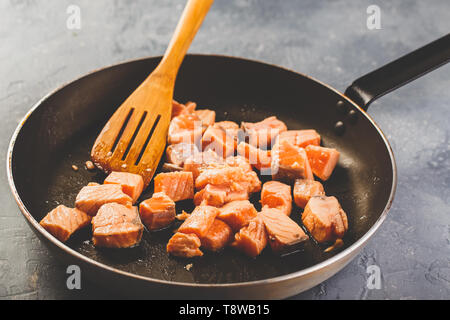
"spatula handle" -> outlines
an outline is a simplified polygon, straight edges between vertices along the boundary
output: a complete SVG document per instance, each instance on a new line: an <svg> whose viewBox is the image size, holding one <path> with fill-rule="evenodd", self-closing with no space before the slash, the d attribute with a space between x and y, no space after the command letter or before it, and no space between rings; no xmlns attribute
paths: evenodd
<svg viewBox="0 0 450 320"><path fill-rule="evenodd" d="M155 73L164 75L174 79L191 43L202 23L214 0L189 0L186 5L172 38L163 58L155 71Z"/></svg>

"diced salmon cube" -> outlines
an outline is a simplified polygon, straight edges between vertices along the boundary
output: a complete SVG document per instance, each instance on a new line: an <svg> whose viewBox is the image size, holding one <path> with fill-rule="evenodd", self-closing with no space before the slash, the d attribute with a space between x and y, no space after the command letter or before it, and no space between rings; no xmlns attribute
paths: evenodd
<svg viewBox="0 0 450 320"><path fill-rule="evenodd" d="M163 192L169 196L172 200L176 202L182 200L193 199L194 195L194 185L193 176L191 172L177 172L159 173L154 179L154 193Z"/></svg>
<svg viewBox="0 0 450 320"><path fill-rule="evenodd" d="M209 184L194 195L194 205L198 206L203 203L210 206L221 207L227 200L227 194L229 191L228 187L224 186L217 186Z"/></svg>
<svg viewBox="0 0 450 320"><path fill-rule="evenodd" d="M187 143L197 143L201 138L203 132L203 128L200 119L194 114L180 114L172 119L169 126L168 135L168 144Z"/></svg>
<svg viewBox="0 0 450 320"><path fill-rule="evenodd" d="M177 144L173 144L168 146L166 150L166 161L169 163L176 165L180 167L183 167L185 160L190 157L199 153L198 149L196 145L191 143L179 143Z"/></svg>
<svg viewBox="0 0 450 320"><path fill-rule="evenodd" d="M200 109L202 110L197 110L194 112L197 117L202 121L202 125L208 127L208 126L212 126L215 122L215 119L216 115L215 111L206 109Z"/></svg>
<svg viewBox="0 0 450 320"><path fill-rule="evenodd" d="M126 172L122 172L112 171L107 177L104 181L104 184L116 184L121 185L124 193L130 196L134 200L131 202L135 203L143 191L144 183L142 176L135 174Z"/></svg>
<svg viewBox="0 0 450 320"><path fill-rule="evenodd" d="M244 142L240 142L237 147L237 151L239 155L245 157L252 166L262 172L270 170L271 164L271 152L267 150L263 150Z"/></svg>
<svg viewBox="0 0 450 320"><path fill-rule="evenodd" d="M321 138L317 131L312 129L307 130L290 130L280 133L277 138L277 142L284 140L288 140L292 144L298 147L303 148L309 145L314 145L319 146L320 144Z"/></svg>
<svg viewBox="0 0 450 320"><path fill-rule="evenodd" d="M185 104L178 103L177 101L173 100L172 107L172 118L173 118L181 114L193 114L196 107L196 103L192 102L188 102Z"/></svg>
<svg viewBox="0 0 450 320"><path fill-rule="evenodd" d="M340 154L336 149L310 145L305 148L307 155L308 159L313 173L322 180L325 181L330 177L334 169L338 162Z"/></svg>
<svg viewBox="0 0 450 320"><path fill-rule="evenodd" d="M139 244L141 240L143 229L142 227L132 223L122 223L122 224L103 227L96 228L93 233L93 237L92 239L94 246L98 247L115 248L126 248L133 247Z"/></svg>
<svg viewBox="0 0 450 320"><path fill-rule="evenodd" d="M235 232L239 231L242 227L246 226L249 222L251 220L257 216L257 212L253 205L250 201L246 200L238 200L227 203L220 209L220 212L217 218L227 223L233 230Z"/></svg>
<svg viewBox="0 0 450 320"><path fill-rule="evenodd" d="M233 191L229 191L227 194L225 203L241 200L248 200L249 198L249 193L244 190L235 190Z"/></svg>
<svg viewBox="0 0 450 320"><path fill-rule="evenodd" d="M265 150L270 149L275 140L279 133L283 132L287 130L287 126L281 121L274 116L266 118L262 121L255 123L242 122L241 126L249 136L249 143L254 146Z"/></svg>
<svg viewBox="0 0 450 320"><path fill-rule="evenodd" d="M237 180L240 180L243 173L243 171L236 167L221 166L217 167L208 168L202 171L195 181L195 187L197 190L201 190L209 184L216 185L221 185L228 186Z"/></svg>
<svg viewBox="0 0 450 320"><path fill-rule="evenodd" d="M60 205L51 211L40 221L40 225L56 238L63 242L67 241L73 233L82 228L90 224L91 218L92 217L77 209L69 208L63 205Z"/></svg>
<svg viewBox="0 0 450 320"><path fill-rule="evenodd" d="M224 130L220 128L212 127L214 126L209 126L204 133L202 139L202 144L203 150L211 150L221 157L225 158L234 154L236 147L236 143L234 139L230 136L228 136Z"/></svg>
<svg viewBox="0 0 450 320"><path fill-rule="evenodd" d="M200 250L201 242L197 235L193 234L186 234L178 232L171 237L168 243L166 248L168 253L175 256L185 258L190 258L203 255L202 251Z"/></svg>
<svg viewBox="0 0 450 320"><path fill-rule="evenodd" d="M238 138L239 130L239 125L236 123L232 121L219 121L221 122L216 122L214 125L214 127L223 129L224 131L225 129L226 134L236 140Z"/></svg>
<svg viewBox="0 0 450 320"><path fill-rule="evenodd" d="M249 194L261 191L261 182L256 172L252 171L247 171L241 170L244 172L245 178L245 182L247 186L247 190ZM240 169L242 169L241 166Z"/></svg>
<svg viewBox="0 0 450 320"><path fill-rule="evenodd" d="M205 236L212 225L216 217L220 212L218 208L212 206L202 205L201 206L197 206L191 214L182 224L178 229L178 232L185 233L194 233L200 238Z"/></svg>
<svg viewBox="0 0 450 320"><path fill-rule="evenodd" d="M120 204L114 203L109 203L102 206L98 211L97 215L92 218L92 223L93 229L97 228L111 225L115 225L123 223L135 223L140 224L140 220L138 212L137 207L133 206L125 206Z"/></svg>
<svg viewBox="0 0 450 320"><path fill-rule="evenodd" d="M311 197L317 196L321 196L325 195L323 186L320 182L312 180L301 179L297 179L295 182L293 194L294 194L294 200L297 206L304 208Z"/></svg>
<svg viewBox="0 0 450 320"><path fill-rule="evenodd" d="M346 213L342 209L337 199L333 197L317 196L319 197L312 197L307 204L302 215L302 221L304 225L314 238L320 243L330 241L334 241L339 238L343 237L348 228L348 222Z"/></svg>
<svg viewBox="0 0 450 320"><path fill-rule="evenodd" d="M206 187L197 192L194 196L194 204L196 205L205 204L217 207L221 207L225 204L229 202L240 200L249 200L249 195L247 191L243 189L240 189L231 191L230 187L221 185L212 185L208 184Z"/></svg>
<svg viewBox="0 0 450 320"><path fill-rule="evenodd" d="M257 216L249 222L247 226L243 227L239 232L235 234L235 239L231 245L237 249L243 252L250 257L254 257L258 256L267 245L268 237L264 223L261 217Z"/></svg>
<svg viewBox="0 0 450 320"><path fill-rule="evenodd" d="M262 218L268 234L268 241L273 251L278 252L286 248L304 241L309 238L298 224L286 215L282 214L276 209L271 209L267 207L264 207L260 214Z"/></svg>
<svg viewBox="0 0 450 320"><path fill-rule="evenodd" d="M232 229L224 222L220 220L215 219L212 225L204 237L200 238L202 247L210 251L218 251L222 249L232 240L233 234Z"/></svg>
<svg viewBox="0 0 450 320"><path fill-rule="evenodd" d="M282 140L277 144L277 148L272 154L271 170L273 179L290 183L294 182L295 179L302 178L313 180L313 175L311 169L305 150L302 148L296 147L286 140Z"/></svg>
<svg viewBox="0 0 450 320"><path fill-rule="evenodd" d="M100 207L96 216L92 219L93 235L92 239L94 246L98 247L117 248L127 248L137 245L141 241L143 230L143 226L140 219L137 207L131 206L126 206L115 203L108 203Z"/></svg>
<svg viewBox="0 0 450 320"><path fill-rule="evenodd" d="M252 167L249 162L245 157L241 156L237 155L239 156L231 156L225 159L225 162L228 166L233 167L239 167L243 169L245 171L249 172L253 170Z"/></svg>
<svg viewBox="0 0 450 320"><path fill-rule="evenodd" d="M230 191L240 191L245 190L249 193L258 192L261 188L261 182L257 175L254 171L249 172L245 171L240 167L235 167L223 166L225 167L213 168L204 170L195 180L195 186L197 190L204 188L207 184L216 185L220 185L229 187Z"/></svg>
<svg viewBox="0 0 450 320"><path fill-rule="evenodd" d="M164 228L170 225L175 219L176 212L175 207L175 202L168 196L162 192L154 193L151 198L145 200L140 203L139 208L141 219L145 226L150 230L156 230Z"/></svg>
<svg viewBox="0 0 450 320"><path fill-rule="evenodd" d="M228 202L238 200L245 200L249 198L249 193L258 192L261 187L261 183L256 173L252 170L250 165L246 159L240 156L228 157L223 165L210 166L202 171L202 175L196 180L198 191L194 197L194 202L197 206L204 201L209 205L220 207ZM228 168L236 168L230 170Z"/></svg>
<svg viewBox="0 0 450 320"><path fill-rule="evenodd" d="M209 167L221 164L223 164L223 159L217 155L214 151L208 150L203 152L196 154L186 159L183 167L184 171L191 171L195 180L201 172Z"/></svg>
<svg viewBox="0 0 450 320"><path fill-rule="evenodd" d="M292 203L291 186L277 181L269 181L263 184L261 195L261 204L263 207L276 208L285 214L289 216L291 212L292 208Z"/></svg>
<svg viewBox="0 0 450 320"><path fill-rule="evenodd" d="M104 185L96 185L86 186L81 189L76 198L75 204L76 208L86 213L91 216L95 216L99 208L103 205L107 203L116 203L126 205L131 205L133 200L132 198L123 192L121 185L115 184L106 184Z"/></svg>

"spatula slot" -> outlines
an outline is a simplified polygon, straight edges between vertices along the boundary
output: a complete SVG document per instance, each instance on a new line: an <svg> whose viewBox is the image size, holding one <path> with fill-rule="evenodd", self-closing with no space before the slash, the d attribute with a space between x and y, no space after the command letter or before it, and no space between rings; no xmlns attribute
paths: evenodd
<svg viewBox="0 0 450 320"><path fill-rule="evenodd" d="M144 122L147 115L147 111L144 111L134 133L124 153L121 160L124 161L126 158L133 144L135 139L138 134L141 127Z"/></svg>
<svg viewBox="0 0 450 320"><path fill-rule="evenodd" d="M118 134L110 151L112 155L112 152L113 154L120 140L127 125L134 111L134 108L131 108L120 130Z"/></svg>
<svg viewBox="0 0 450 320"><path fill-rule="evenodd" d="M158 124L161 117L161 115L158 115L146 139L145 143L144 143L140 152L139 155L136 160L135 165L138 165L143 155L150 140Z"/></svg>

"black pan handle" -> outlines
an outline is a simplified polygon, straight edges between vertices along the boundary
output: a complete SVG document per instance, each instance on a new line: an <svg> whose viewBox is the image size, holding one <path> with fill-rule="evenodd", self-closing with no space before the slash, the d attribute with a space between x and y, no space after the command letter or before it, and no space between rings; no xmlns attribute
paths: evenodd
<svg viewBox="0 0 450 320"><path fill-rule="evenodd" d="M450 33L441 38L418 49L374 71L355 80L345 91L345 95L359 105L362 109L366 110L372 101L395 89L404 85L450 61Z"/></svg>

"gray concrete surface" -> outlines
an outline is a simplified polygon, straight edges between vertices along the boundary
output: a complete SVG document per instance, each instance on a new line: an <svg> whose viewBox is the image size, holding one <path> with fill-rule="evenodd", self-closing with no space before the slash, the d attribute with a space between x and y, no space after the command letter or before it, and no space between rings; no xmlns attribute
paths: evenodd
<svg viewBox="0 0 450 320"><path fill-rule="evenodd" d="M374 102L369 111L390 140L397 160L399 180L396 198L386 222L360 255L338 274L315 288L298 295L294 299L450 299L450 64ZM212 53L240 56L276 64L310 75L342 90L357 77L377 67L445 34L450 31L450 2L446 0L421 1L329 0L217 0L189 52ZM32 105L49 91L93 69L134 58L163 54L185 1L153 0L48 0L0 0L0 143L0 152L5 157L9 139L19 120ZM81 291L69 291L65 285L65 267L55 259L32 233L19 212L9 190L3 164L0 179L0 299L26 299L117 298L85 282ZM366 26L367 8L372 3L381 7L381 30L368 30ZM71 3L81 7L81 30L70 30L66 28L67 8ZM367 289L368 265L379 265L382 277L381 289Z"/></svg>

